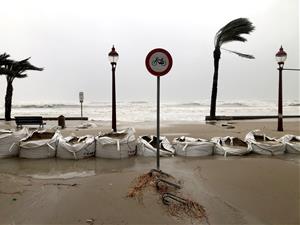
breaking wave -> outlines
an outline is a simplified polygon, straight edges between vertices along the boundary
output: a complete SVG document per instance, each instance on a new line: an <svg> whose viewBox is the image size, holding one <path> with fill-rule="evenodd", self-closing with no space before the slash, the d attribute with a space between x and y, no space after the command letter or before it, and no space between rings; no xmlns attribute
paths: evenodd
<svg viewBox="0 0 300 225"><path fill-rule="evenodd" d="M300 106L300 103L291 103L289 104L287 105L289 106Z"/></svg>
<svg viewBox="0 0 300 225"><path fill-rule="evenodd" d="M210 103L210 99L202 99L194 101L162 102L161 105L161 120L170 121L204 121L205 116L209 115ZM81 108L79 102L51 102L47 104L43 102L17 102L12 108L12 115L15 116L38 115L46 117L55 117L62 115L69 117L77 117L81 115ZM237 116L246 115L277 115L277 101L241 100L224 100L217 102L216 113L219 115ZM139 100L135 101L117 101L117 121L131 121L135 122L150 121L155 121L156 117L156 102ZM111 114L112 106L110 101L87 101L83 103L83 115L93 120L111 121ZM296 100L285 102L285 115L298 115L300 103ZM0 111L0 118L4 118L4 110Z"/></svg>
<svg viewBox="0 0 300 225"><path fill-rule="evenodd" d="M74 104L22 104L20 105L13 105L13 108L67 108L78 107L78 105Z"/></svg>
<svg viewBox="0 0 300 225"><path fill-rule="evenodd" d="M235 102L231 103L223 103L219 104L219 106L232 107L251 107L247 104L238 102Z"/></svg>
<svg viewBox="0 0 300 225"><path fill-rule="evenodd" d="M193 102L191 103L186 103L176 104L173 106L182 107L195 107L206 106L210 106L208 104Z"/></svg>

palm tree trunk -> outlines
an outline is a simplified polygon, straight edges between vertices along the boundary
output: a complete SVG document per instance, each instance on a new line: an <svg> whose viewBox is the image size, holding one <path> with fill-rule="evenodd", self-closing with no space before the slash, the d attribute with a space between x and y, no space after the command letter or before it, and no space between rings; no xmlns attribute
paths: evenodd
<svg viewBox="0 0 300 225"><path fill-rule="evenodd" d="M13 90L13 86L12 84L13 80L7 79L7 86L5 100L5 119L6 121L10 121L11 119L11 112L12 100Z"/></svg>
<svg viewBox="0 0 300 225"><path fill-rule="evenodd" d="M220 47L216 46L214 52L214 73L213 80L212 91L211 100L210 111L210 115L211 119L213 119L215 118L216 108L217 90L218 84L218 76L219 62L221 54Z"/></svg>

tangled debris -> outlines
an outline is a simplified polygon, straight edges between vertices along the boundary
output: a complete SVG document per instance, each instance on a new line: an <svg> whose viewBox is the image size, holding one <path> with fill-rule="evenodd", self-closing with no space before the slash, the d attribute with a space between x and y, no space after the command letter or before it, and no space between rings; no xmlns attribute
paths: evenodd
<svg viewBox="0 0 300 225"><path fill-rule="evenodd" d="M151 171L138 177L134 181L135 184L130 188L128 192L127 197L137 197L139 201L142 201L143 193L146 189L150 187L154 188L159 195L163 202L167 207L167 212L171 215L181 219L184 215L190 218L200 220L205 219L208 224L209 224L206 212L203 206L196 202L190 199L183 198L178 190L182 188L180 185L180 182L176 182L175 178L168 174L155 170L151 170Z"/></svg>
<svg viewBox="0 0 300 225"><path fill-rule="evenodd" d="M135 181L135 185L132 186L134 187L131 187L127 194L127 197L135 197L139 199L139 201L142 201L143 196L143 192L146 188L150 187L154 187L158 184L156 184L156 180L161 177L168 178L166 177L171 177L171 176L165 173L163 173L151 170L151 171L138 177L133 181Z"/></svg>
<svg viewBox="0 0 300 225"><path fill-rule="evenodd" d="M142 192L145 188L154 184L155 178L150 172L147 173L140 176L136 179L136 183L129 191L127 195L127 197L136 197L142 195Z"/></svg>
<svg viewBox="0 0 300 225"><path fill-rule="evenodd" d="M168 205L168 210L169 214L176 217L180 217L185 214L186 215L191 218L202 220L204 217L207 221L207 218L205 210L203 206L202 206L198 203L194 201L188 199L187 198L186 203L177 203L173 201L172 203Z"/></svg>

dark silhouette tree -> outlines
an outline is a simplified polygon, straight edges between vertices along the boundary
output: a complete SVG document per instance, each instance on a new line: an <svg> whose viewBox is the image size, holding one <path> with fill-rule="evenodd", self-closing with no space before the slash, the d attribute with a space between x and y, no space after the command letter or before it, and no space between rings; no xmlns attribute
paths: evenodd
<svg viewBox="0 0 300 225"><path fill-rule="evenodd" d="M214 59L214 72L212 90L210 110L210 118L213 119L215 118L216 108L217 91L218 83L218 76L219 62L221 55L221 49L228 51L232 53L236 54L241 57L252 59L255 58L251 55L245 54L221 48L222 45L229 42L237 41L244 42L248 40L240 35L245 34L250 34L255 28L251 22L246 18L239 18L230 22L219 30L215 36L215 48L213 53Z"/></svg>
<svg viewBox="0 0 300 225"><path fill-rule="evenodd" d="M10 122L11 118L11 108L12 104L13 88L13 82L15 78L26 78L28 74L25 74L26 71L31 70L42 71L43 69L44 68L39 68L32 65L29 61L30 58L29 58L19 61L15 61L9 60L5 67L5 69L10 71L6 76L7 84L5 100L5 120Z"/></svg>

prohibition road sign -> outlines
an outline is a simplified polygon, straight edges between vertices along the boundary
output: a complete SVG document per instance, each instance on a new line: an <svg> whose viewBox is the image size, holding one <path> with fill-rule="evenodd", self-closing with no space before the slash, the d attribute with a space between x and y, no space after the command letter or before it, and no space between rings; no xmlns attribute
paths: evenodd
<svg viewBox="0 0 300 225"><path fill-rule="evenodd" d="M170 54L167 50L161 48L158 48L151 50L146 57L145 63L146 65L147 70L153 75L156 76L162 76L166 74L171 70L173 62L172 58Z"/></svg>

